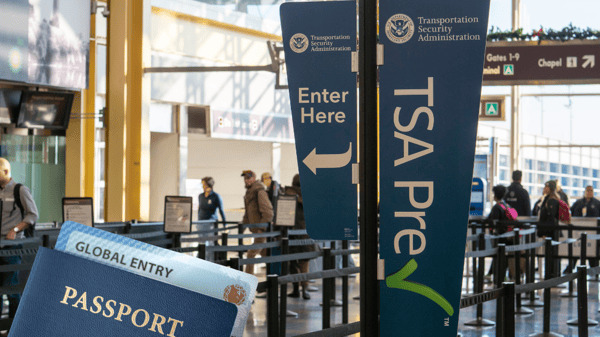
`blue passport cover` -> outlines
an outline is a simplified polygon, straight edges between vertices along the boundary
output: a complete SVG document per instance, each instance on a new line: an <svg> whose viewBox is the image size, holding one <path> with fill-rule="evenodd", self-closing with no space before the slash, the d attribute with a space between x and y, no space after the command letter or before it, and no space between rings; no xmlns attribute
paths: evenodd
<svg viewBox="0 0 600 337"><path fill-rule="evenodd" d="M40 336L59 337L68 336L87 337L102 336L203 337L230 336L238 310L234 304L141 276L62 252L40 247L9 334L10 337L25 337Z"/></svg>

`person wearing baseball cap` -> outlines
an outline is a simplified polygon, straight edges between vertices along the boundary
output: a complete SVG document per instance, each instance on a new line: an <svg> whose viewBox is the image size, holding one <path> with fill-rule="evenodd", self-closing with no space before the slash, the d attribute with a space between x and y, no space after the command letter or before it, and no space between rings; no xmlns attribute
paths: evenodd
<svg viewBox="0 0 600 337"><path fill-rule="evenodd" d="M272 205L264 186L261 182L256 180L256 174L251 170L244 170L241 175L244 179L244 183L246 188L246 193L244 197L245 211L242 222L244 224L268 223L272 221L274 214ZM247 259L254 258L259 252L262 257L266 256L266 249L256 250L249 250L247 254ZM250 231L255 234L265 232L265 228L250 228ZM254 265L247 265L245 271L250 274L254 274ZM266 242L266 238L254 238L254 244L258 244Z"/></svg>

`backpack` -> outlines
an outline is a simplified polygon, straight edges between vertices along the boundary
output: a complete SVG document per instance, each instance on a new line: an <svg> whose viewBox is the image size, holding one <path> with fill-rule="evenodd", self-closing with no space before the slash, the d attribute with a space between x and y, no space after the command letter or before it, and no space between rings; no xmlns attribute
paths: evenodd
<svg viewBox="0 0 600 337"><path fill-rule="evenodd" d="M518 216L518 214L516 210L507 205L504 205L503 203L499 203L500 207L505 211L505 214L508 220L511 221L516 221Z"/></svg>
<svg viewBox="0 0 600 337"><path fill-rule="evenodd" d="M518 214L516 210L507 205L506 205L502 202L503 203L499 203L500 207L505 211L505 215L509 222L510 221L516 221L517 219ZM507 231L513 231L513 226L508 226Z"/></svg>
<svg viewBox="0 0 600 337"><path fill-rule="evenodd" d="M20 211L22 218L26 217L25 216L25 210L20 197L21 197L20 190L23 185L19 183L15 185L14 192L14 203L13 208L18 207ZM28 227L24 230L25 237L34 237L35 235L35 223L34 223Z"/></svg>
<svg viewBox="0 0 600 337"><path fill-rule="evenodd" d="M565 223L569 224L570 222L570 208L567 203L566 204L563 200L559 200L559 220L560 220Z"/></svg>

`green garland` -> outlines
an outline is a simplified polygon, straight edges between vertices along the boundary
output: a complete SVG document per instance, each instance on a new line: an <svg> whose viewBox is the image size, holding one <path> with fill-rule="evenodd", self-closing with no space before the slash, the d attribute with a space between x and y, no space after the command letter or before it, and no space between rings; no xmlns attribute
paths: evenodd
<svg viewBox="0 0 600 337"><path fill-rule="evenodd" d="M522 28L515 31L501 31L496 27L492 26L487 36L487 41L534 41L537 39L538 43L544 40L549 41L569 41L578 39L581 40L585 40L600 39L600 31L589 28L583 30L571 24L559 31L555 31L552 29L545 30L542 26L539 31L533 30L532 34L524 34Z"/></svg>

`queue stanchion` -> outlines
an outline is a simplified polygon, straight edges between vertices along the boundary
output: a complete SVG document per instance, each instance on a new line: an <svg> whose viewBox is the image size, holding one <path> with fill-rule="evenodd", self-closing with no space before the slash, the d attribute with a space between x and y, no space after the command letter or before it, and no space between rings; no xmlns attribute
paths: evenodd
<svg viewBox="0 0 600 337"><path fill-rule="evenodd" d="M266 273L268 274L272 274L273 272L271 263L267 263L266 266ZM273 224L270 222L268 225L266 232L271 233L273 232ZM268 248L267 250L266 248L266 255L268 256L272 256L272 248ZM276 240L276 238L270 237L268 238L267 238L266 242L272 242Z"/></svg>
<svg viewBox="0 0 600 337"><path fill-rule="evenodd" d="M587 324L589 326L597 325L599 323L597 321L589 319L587 316L587 272L583 278L582 282L579 274L578 275L578 283L577 287L578 292L583 291L584 293L578 296L578 308L581 303L585 302L586 307L586 311L585 322L581 323L583 325L580 325L580 317L567 321L567 325L577 326L581 326ZM585 262L586 262L585 258L587 257L587 233L581 233L581 262L582 266L578 266L578 274L580 272L579 267L586 267ZM582 291L582 287L582 286L586 288ZM582 285L579 284L582 283Z"/></svg>
<svg viewBox="0 0 600 337"><path fill-rule="evenodd" d="M279 289L278 284L278 275L268 275L267 278L267 337L279 337L279 322L278 293Z"/></svg>
<svg viewBox="0 0 600 337"><path fill-rule="evenodd" d="M244 228L243 224L240 223L236 226L238 226L238 235L240 235L241 236L244 232ZM238 238L238 246L243 246L243 238L239 237L241 238ZM243 251L239 251L238 254L239 259L243 259Z"/></svg>
<svg viewBox="0 0 600 337"><path fill-rule="evenodd" d="M206 244L203 242L198 244L198 258L201 259L205 260L206 258Z"/></svg>
<svg viewBox="0 0 600 337"><path fill-rule="evenodd" d="M593 259L590 259L590 267L594 267L599 265L600 250L600 246L596 240L595 243L595 256L593 260L595 261L595 265L593 265L591 261ZM588 281L596 282L600 281L598 274L595 274L588 279ZM600 218L598 218L597 221L597 227L600 227ZM600 234L598 230L596 230L596 234Z"/></svg>
<svg viewBox="0 0 600 337"><path fill-rule="evenodd" d="M230 268L234 269L235 270L241 271L240 260L238 257L232 257L229 264Z"/></svg>
<svg viewBox="0 0 600 337"><path fill-rule="evenodd" d="M298 314L292 311L287 310L287 283L285 283L280 285L280 310L279 317L280 321L279 326L281 336L285 336L286 328L286 321L287 317L298 317ZM282 233L282 247L281 249L284 256L289 254L289 239L286 232L285 234ZM281 261L281 276L286 276L289 272L289 266L288 261ZM287 227L285 230L287 233ZM285 231L282 228L282 232Z"/></svg>
<svg viewBox="0 0 600 337"><path fill-rule="evenodd" d="M584 264L584 266L577 266L578 278L578 294L579 292L578 301L578 333L579 337L588 337L588 327L590 326L588 316L587 289L587 268ZM597 321L596 324L592 324L597 326Z"/></svg>
<svg viewBox="0 0 600 337"><path fill-rule="evenodd" d="M343 303L339 300L337 300L336 285L336 278L334 277L330 283L331 285L331 306L334 307L339 307L343 306ZM337 269L337 258L336 256L332 256L332 269ZM334 249L335 251L337 246L336 241L331 241L331 246L332 252Z"/></svg>
<svg viewBox="0 0 600 337"><path fill-rule="evenodd" d="M44 234L43 236L42 234L42 246L46 248L50 248L49 237L49 235L48 234Z"/></svg>
<svg viewBox="0 0 600 337"><path fill-rule="evenodd" d="M543 332L535 334L530 335L529 337L562 337L562 335L551 332L550 331L551 291L550 287L544 289L544 297L543 320ZM548 280L552 278L552 238L547 237L545 240L545 276L544 280Z"/></svg>
<svg viewBox="0 0 600 337"><path fill-rule="evenodd" d="M350 276L346 275L342 277L342 324L348 324L349 318L349 298L348 300L349 292L349 277ZM348 268L349 260L348 255L344 254L342 257L342 268ZM342 250L347 251L349 246L347 240L342 240Z"/></svg>
<svg viewBox="0 0 600 337"><path fill-rule="evenodd" d="M492 326L496 323L493 321L483 318L483 304L478 302L476 312L476 320L464 323L464 325L469 326L481 327ZM483 293L483 282L485 266L485 257L479 257L477 270L478 274L475 284L475 291L479 294ZM479 235L478 241L479 243L479 251L485 250L485 235L483 231Z"/></svg>
<svg viewBox="0 0 600 337"><path fill-rule="evenodd" d="M472 259L472 273L473 287L473 291L476 292L476 279L477 275L479 275L477 267L477 260L474 256ZM476 251L477 249L477 244L475 239L471 243L471 251ZM477 233L477 229L474 225L471 229L472 235L476 235Z"/></svg>
<svg viewBox="0 0 600 337"><path fill-rule="evenodd" d="M323 279L323 284L322 315L322 329L326 329L330 328L331 323L330 316L331 312L330 308L331 300L331 289L330 282L331 278ZM330 263L331 261L331 247L324 247L323 250L324 255L323 258L323 270L327 270L331 269Z"/></svg>
<svg viewBox="0 0 600 337"><path fill-rule="evenodd" d="M171 248L181 248L181 233L173 233L173 247Z"/></svg>
<svg viewBox="0 0 600 337"><path fill-rule="evenodd" d="M568 290L564 291L559 295L560 297L569 298L573 298L578 296L576 291L575 293L574 290L574 283L575 282L571 281L568 284ZM573 243L569 243L568 246L568 265L567 270L571 273L572 273L574 266L575 262L573 256ZM572 231L572 225L570 224L569 223L567 233L568 231L568 239L572 239L573 234Z"/></svg>
<svg viewBox="0 0 600 337"><path fill-rule="evenodd" d="M518 250L514 252L515 266L515 284L520 286L521 282L521 252ZM523 307L521 303L521 293L516 294L516 308L513 313L519 315L524 315L533 313L533 310ZM515 228L513 241L515 246L520 245L520 229ZM513 331L514 329L514 318L513 320ZM513 292L514 290L514 284L513 286Z"/></svg>
<svg viewBox="0 0 600 337"><path fill-rule="evenodd" d="M503 337L515 337L515 313L516 315L515 306L515 283L511 282L504 282L503 285L503 289L505 289L504 297L496 299L498 301L503 301L504 311L503 315L504 317L504 326L503 328L504 332Z"/></svg>
<svg viewBox="0 0 600 337"><path fill-rule="evenodd" d="M123 229L123 233L125 234L129 234L131 233L131 229L132 227L131 222L126 222L124 225Z"/></svg>
<svg viewBox="0 0 600 337"><path fill-rule="evenodd" d="M537 258L536 253L536 248L532 248L528 250L529 260L529 273L526 274L526 283L535 283L535 262ZM522 306L531 307L542 307L544 306L543 302L538 300L539 297L535 294L535 291L532 291L527 294L528 296L528 300L526 303L522 303ZM529 234L529 241L532 243L537 241L537 236L536 232ZM537 229L536 225L532 227Z"/></svg>
<svg viewBox="0 0 600 337"><path fill-rule="evenodd" d="M577 300L577 306L578 314L577 318L567 321L567 324L571 326L578 326L579 332L579 336L588 336L588 327L598 325L598 322L594 320L588 318L588 303L587 296L588 298L587 283L587 266L581 265L577 267L578 278L577 276L577 289L578 293Z"/></svg>
<svg viewBox="0 0 600 337"><path fill-rule="evenodd" d="M504 280L504 276L506 272L505 264L506 257L505 244L498 244L498 251L496 261L496 285L495 283L496 289L501 289ZM504 326L503 307L503 302L501 297L496 299L496 336L504 336L504 332L503 330Z"/></svg>
<svg viewBox="0 0 600 337"><path fill-rule="evenodd" d="M228 231L224 231L221 235L221 246L223 247L227 247L228 245L228 235L229 235ZM220 252L218 255L218 259L216 260L227 260L227 251L223 251L225 252Z"/></svg>

